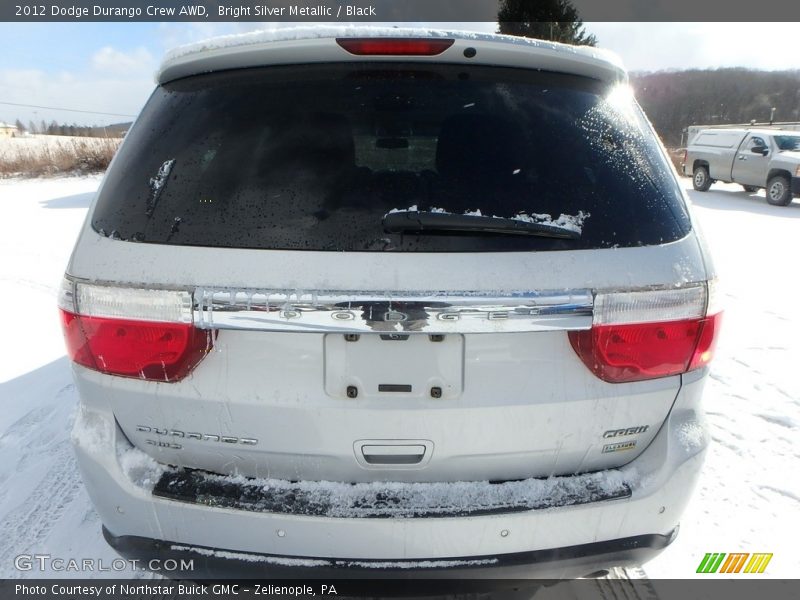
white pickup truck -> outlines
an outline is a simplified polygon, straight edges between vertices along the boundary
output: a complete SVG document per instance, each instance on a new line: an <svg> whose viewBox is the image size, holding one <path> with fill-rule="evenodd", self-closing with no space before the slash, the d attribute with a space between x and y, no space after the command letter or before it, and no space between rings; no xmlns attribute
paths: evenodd
<svg viewBox="0 0 800 600"><path fill-rule="evenodd" d="M767 200L771 205L788 206L794 197L800 196L800 133L774 129L707 129L699 132L690 143L684 156L683 169L685 175L692 176L694 189L706 192L715 181L740 183L747 192L752 192L765 187Z"/></svg>

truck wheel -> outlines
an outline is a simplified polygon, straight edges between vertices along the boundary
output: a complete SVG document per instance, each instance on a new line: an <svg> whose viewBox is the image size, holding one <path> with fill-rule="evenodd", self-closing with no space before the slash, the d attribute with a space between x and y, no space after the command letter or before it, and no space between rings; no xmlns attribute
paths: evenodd
<svg viewBox="0 0 800 600"><path fill-rule="evenodd" d="M744 191L749 193L753 193L757 191L758 187L757 186L747 185L743 185Z"/></svg>
<svg viewBox="0 0 800 600"><path fill-rule="evenodd" d="M705 192L710 188L712 182L707 167L703 166L699 166L694 169L693 174L693 186L695 190Z"/></svg>
<svg viewBox="0 0 800 600"><path fill-rule="evenodd" d="M792 197L789 179L783 175L778 175L771 178L767 183L766 194L766 198L769 204L777 206L787 206L792 202Z"/></svg>

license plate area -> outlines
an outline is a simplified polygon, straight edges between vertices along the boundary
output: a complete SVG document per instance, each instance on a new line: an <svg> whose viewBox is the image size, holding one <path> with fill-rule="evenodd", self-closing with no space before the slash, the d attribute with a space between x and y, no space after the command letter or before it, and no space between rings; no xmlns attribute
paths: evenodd
<svg viewBox="0 0 800 600"><path fill-rule="evenodd" d="M459 334L435 335L413 334L369 333L357 335L329 334L324 337L325 371L325 391L329 396L351 400L378 398L389 400L395 399L426 398L434 400L447 400L459 396L463 390L464 338Z"/></svg>

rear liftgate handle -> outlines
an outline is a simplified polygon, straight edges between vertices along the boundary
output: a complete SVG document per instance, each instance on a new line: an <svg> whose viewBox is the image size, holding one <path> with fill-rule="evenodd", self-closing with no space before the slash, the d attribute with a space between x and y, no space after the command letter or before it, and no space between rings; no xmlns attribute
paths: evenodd
<svg viewBox="0 0 800 600"><path fill-rule="evenodd" d="M410 465L419 464L424 458L426 451L425 445L363 445L361 448L362 454L366 462L373 465Z"/></svg>
<svg viewBox="0 0 800 600"><path fill-rule="evenodd" d="M433 449L433 443L427 440L399 440L395 441L381 440L361 440L353 444L357 460L364 468L418 468L424 466L430 460Z"/></svg>

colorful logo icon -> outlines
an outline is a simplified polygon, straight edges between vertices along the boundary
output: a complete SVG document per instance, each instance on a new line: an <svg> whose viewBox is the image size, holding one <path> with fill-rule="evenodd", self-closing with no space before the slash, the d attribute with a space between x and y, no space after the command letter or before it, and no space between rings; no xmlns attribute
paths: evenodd
<svg viewBox="0 0 800 600"><path fill-rule="evenodd" d="M773 553L706 553L704 557L697 568L696 572L708 574L713 573L725 574L740 573L763 573L773 556Z"/></svg>

